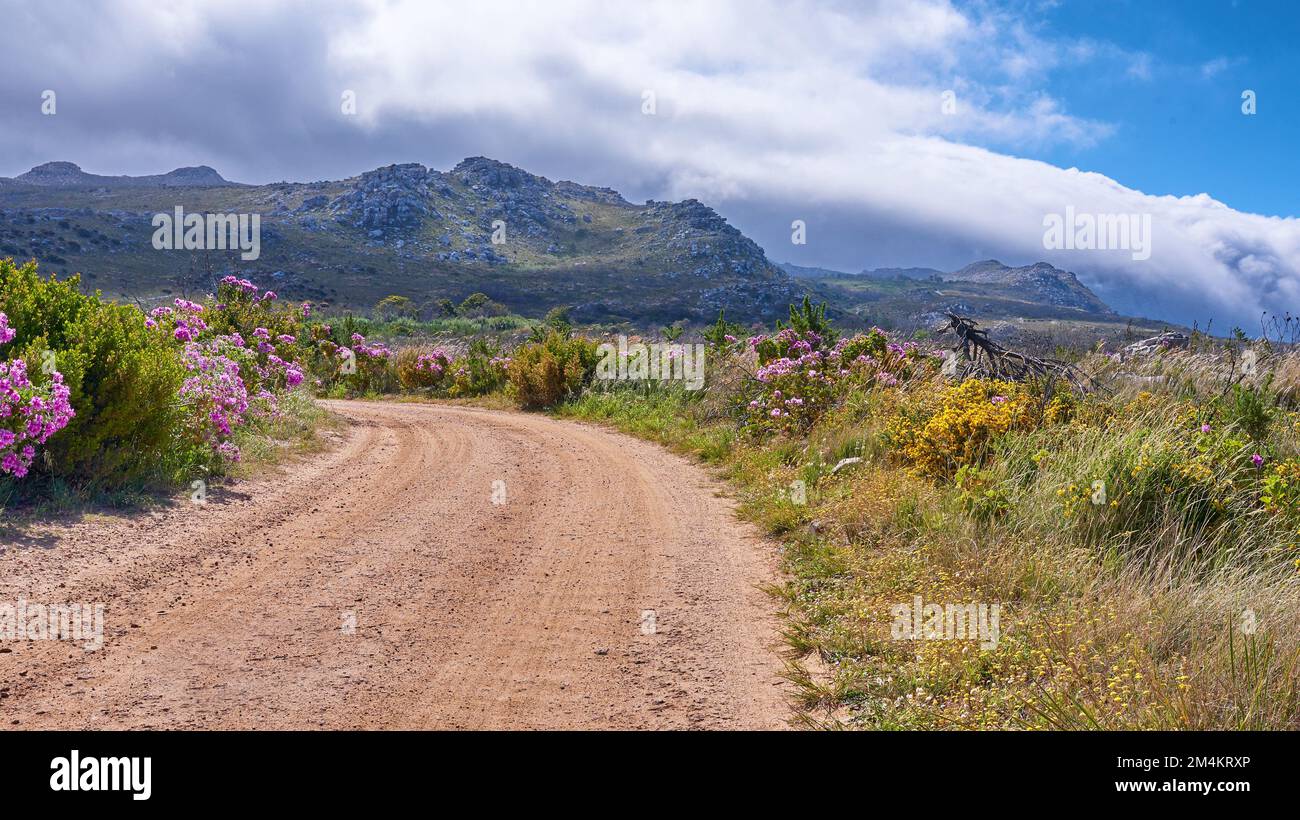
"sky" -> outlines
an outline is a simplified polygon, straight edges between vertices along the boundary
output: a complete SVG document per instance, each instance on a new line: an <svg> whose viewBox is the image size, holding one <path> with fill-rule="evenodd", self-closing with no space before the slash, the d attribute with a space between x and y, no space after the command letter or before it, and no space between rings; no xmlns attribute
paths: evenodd
<svg viewBox="0 0 1300 820"><path fill-rule="evenodd" d="M241 182L334 180L400 161L447 169L466 156L487 155L547 177L616 188L630 200L698 198L757 241L773 260L852 271L883 266L926 266L949 270L985 258L1022 265L1041 260L1071 270L1120 311L1180 322L1258 328L1261 311L1300 310L1300 233L1295 136L1300 126L1300 12L1293 3L1240 0L1049 2L682 0L678 2L379 2L228 0L219 3L53 0L37 3L2 0L8 47L0 85L0 175L13 176L39 163L66 159L95 174L149 174L201 163ZM1069 213L1150 220L1149 255L1122 248L1048 247L1046 221ZM55 114L41 112L46 90L55 92ZM804 244L793 242L795 220L804 223ZM345 91L355 97L355 113L344 112Z"/></svg>

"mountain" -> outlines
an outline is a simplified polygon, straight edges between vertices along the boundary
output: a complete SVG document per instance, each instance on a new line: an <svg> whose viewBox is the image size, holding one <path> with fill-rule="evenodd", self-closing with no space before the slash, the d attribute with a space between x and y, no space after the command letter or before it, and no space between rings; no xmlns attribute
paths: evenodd
<svg viewBox="0 0 1300 820"><path fill-rule="evenodd" d="M862 271L861 275L874 278L887 279L894 279L899 278L910 279L927 280L944 277L943 272L932 268L918 267L910 267L906 268L880 268Z"/></svg>
<svg viewBox="0 0 1300 820"><path fill-rule="evenodd" d="M568 306L577 322L626 322L643 327L679 321L710 322L724 309L729 320L768 325L808 291L830 302L832 315L848 326L868 324L900 329L930 328L950 309L988 322L1106 324L1124 322L1072 274L1044 262L1015 268L990 259L948 273L929 268L883 268L855 273L769 262L761 248L700 201L629 203L614 189L546 179L497 160L472 156L445 172L412 163L382 167L339 181L245 185L228 181L206 165L142 177L91 175L70 162L50 162L0 183L0 255L37 259L46 271L84 274L86 285L109 296L148 303L179 295L192 297L213 291L216 281L230 272L249 277L287 297L342 309L368 309L388 294L406 296L430 314L440 298L458 302L479 291L519 313L536 317L557 306ZM259 257L245 261L238 250L155 250L155 214L172 215L178 206L187 214L257 214L261 221Z"/></svg>
<svg viewBox="0 0 1300 820"><path fill-rule="evenodd" d="M1100 318L1116 316L1115 312L1078 280L1074 273L1057 268L1046 262L1017 267L1008 266L996 260L985 260L948 272L922 267L867 269L858 274L782 263L781 267L797 278L818 282L828 288L858 292L869 301L877 301L891 294L910 298L919 314L942 309L932 303L952 298L955 312L970 312L975 309L968 301L975 300L986 313L1000 315L1026 311L1056 313L1064 317L1089 314Z"/></svg>
<svg viewBox="0 0 1300 820"><path fill-rule="evenodd" d="M842 272L825 268L801 266L786 262L778 263L778 266L792 277L796 279L817 279L847 275Z"/></svg>
<svg viewBox="0 0 1300 820"><path fill-rule="evenodd" d="M953 312L977 318L1002 343L1051 354L1057 344L1091 345L1099 338L1130 340L1165 330L1168 324L1117 314L1073 274L1043 261L1015 268L994 260L983 260L949 272L923 267L869 269L856 273L782 265L821 298L868 323L904 332L929 331L946 323L946 313Z"/></svg>
<svg viewBox="0 0 1300 820"><path fill-rule="evenodd" d="M212 291L214 282L230 272L252 278L286 296L344 308L369 308L389 293L408 297L422 306L480 291L524 315L540 315L553 306L570 306L575 320L648 324L681 320L712 321L723 308L731 320L770 322L804 293L757 245L699 201L630 203L612 189L549 180L493 159L472 156L445 172L412 163L382 167L345 180L257 185L232 184L206 165L143 178L90 175L68 161L48 163L0 184L0 255L39 259L43 268L63 273L84 272L87 284L113 297L147 300ZM152 244L155 214L172 214L178 206L189 214L258 214L261 220L260 257L244 262L238 250L155 250Z"/></svg>
<svg viewBox="0 0 1300 820"><path fill-rule="evenodd" d="M945 281L974 283L1009 290L1022 298L1036 303L1104 315L1114 315L1114 311L1078 280L1074 273L1056 268L1045 261L1019 267L1011 267L994 260L986 260L968 265L956 271L941 276Z"/></svg>
<svg viewBox="0 0 1300 820"><path fill-rule="evenodd" d="M1064 311L1079 311L1100 316L1114 316L1114 312L1072 273L1047 263L1036 263L1015 268L994 259L989 259L947 272L934 268L876 268L857 273L847 273L825 268L810 268L784 263L780 266L794 277L822 281L835 285L853 281L892 282L913 288L913 294L918 295L954 290L963 296L999 296L1014 303L1031 303L1040 307L1060 308ZM952 286L959 282L967 282L981 287L971 289L964 286L944 288L936 291L920 286L920 282Z"/></svg>
<svg viewBox="0 0 1300 820"><path fill-rule="evenodd" d="M13 179L0 178L0 184L9 183L24 186L70 188L170 187L208 187L238 185L225 180L212 168L205 166L178 168L166 174L134 177L128 176L103 176L86 173L78 166L70 162L50 162L35 167Z"/></svg>

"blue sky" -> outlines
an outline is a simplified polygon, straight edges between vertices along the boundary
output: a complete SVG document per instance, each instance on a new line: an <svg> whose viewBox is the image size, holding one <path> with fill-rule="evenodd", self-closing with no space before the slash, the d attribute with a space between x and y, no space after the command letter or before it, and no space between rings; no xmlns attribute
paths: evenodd
<svg viewBox="0 0 1300 820"><path fill-rule="evenodd" d="M1060 166L1099 171L1125 185L1153 194L1185 195L1206 192L1233 208L1262 214L1296 216L1300 206L1300 3L1265 0L1191 0L1175 2L1107 0L1100 2L1029 3L1004 6L1042 39L1064 48L1086 40L1112 55L1089 66L1064 65L1047 71L1045 86L1070 115L1115 125L1115 133L1091 146L1025 147L1018 153ZM1241 94L1246 88L1256 92L1257 114L1243 116ZM986 4L959 4L959 8L982 9Z"/></svg>

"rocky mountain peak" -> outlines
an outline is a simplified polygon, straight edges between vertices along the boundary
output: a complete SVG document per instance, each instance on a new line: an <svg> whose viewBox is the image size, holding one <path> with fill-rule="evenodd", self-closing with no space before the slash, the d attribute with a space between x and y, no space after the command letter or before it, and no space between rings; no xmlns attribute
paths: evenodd
<svg viewBox="0 0 1300 820"><path fill-rule="evenodd" d="M470 188L503 189L525 189L548 190L555 184L549 180L529 173L512 165L488 158L479 156L464 159L452 169L451 175Z"/></svg>
<svg viewBox="0 0 1300 820"><path fill-rule="evenodd" d="M1088 311L1108 314L1113 312L1090 290L1082 284L1072 272L1060 269L1044 261L1018 267L1010 267L996 260L986 260L970 264L950 274L945 274L944 279L1013 287L1020 289L1027 295L1045 304L1073 307Z"/></svg>
<svg viewBox="0 0 1300 820"><path fill-rule="evenodd" d="M37 175L49 173L65 173L69 172L82 173L81 168L74 163L66 161L52 161L36 166L27 172L24 176L31 175Z"/></svg>
<svg viewBox="0 0 1300 820"><path fill-rule="evenodd" d="M169 184L189 186L213 186L230 184L214 169L205 165L178 168L162 176L160 180L164 184Z"/></svg>
<svg viewBox="0 0 1300 820"><path fill-rule="evenodd" d="M78 181L82 178L87 176L77 164L65 161L54 161L45 163L34 167L25 173L15 177L15 180L29 184L58 185Z"/></svg>
<svg viewBox="0 0 1300 820"><path fill-rule="evenodd" d="M1012 268L995 259L989 259L971 263L947 275L950 279L972 279L976 277L986 277L992 275L1001 275Z"/></svg>
<svg viewBox="0 0 1300 820"><path fill-rule="evenodd" d="M431 174L425 166L417 163L387 165L364 173L356 178L351 191L336 198L328 207L338 220L369 232L372 238L382 238L386 231L416 228L430 211L429 203Z"/></svg>
<svg viewBox="0 0 1300 820"><path fill-rule="evenodd" d="M341 180L244 186L226 182L208 166L183 168L153 177L111 177L88 174L71 163L52 163L29 172L24 180L0 180L0 253L35 255L57 269L76 268L129 296L141 291L138 281L176 283L175 256L162 261L151 249L149 214L170 209L183 193L187 210L217 204L222 208L263 214L264 255L257 271L285 292L339 304L368 306L389 293L426 301L441 293L459 299L477 290L519 309L542 311L563 303L585 320L714 321L721 309L737 319L772 319L800 296L789 277L767 260L761 248L701 201L629 203L616 190L548 179L488 157L472 156L446 171L411 162L381 166ZM34 219L56 219L55 238L27 229L29 211ZM124 268L119 253L136 253L148 276ZM213 198L198 190L212 184L239 188ZM168 272L154 273L148 265L166 266Z"/></svg>

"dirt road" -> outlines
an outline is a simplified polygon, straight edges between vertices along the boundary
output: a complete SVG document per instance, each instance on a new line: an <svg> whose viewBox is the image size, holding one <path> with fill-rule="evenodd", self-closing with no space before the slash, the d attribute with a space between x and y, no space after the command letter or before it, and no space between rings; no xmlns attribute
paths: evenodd
<svg viewBox="0 0 1300 820"><path fill-rule="evenodd" d="M0 601L104 603L104 648L92 652L66 641L0 640L0 728L781 728L786 718L771 600L756 587L774 579L772 550L732 516L732 507L700 469L652 445L596 428L536 416L431 405L329 402L349 422L332 450L272 475L212 491L202 506L184 499L172 509L11 531L0 555Z"/></svg>

